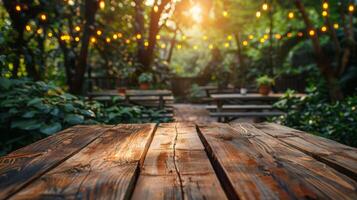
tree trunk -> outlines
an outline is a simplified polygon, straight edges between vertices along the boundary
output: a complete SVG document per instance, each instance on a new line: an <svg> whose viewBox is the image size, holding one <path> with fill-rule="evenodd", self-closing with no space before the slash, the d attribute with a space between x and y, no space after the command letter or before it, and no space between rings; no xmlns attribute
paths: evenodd
<svg viewBox="0 0 357 200"><path fill-rule="evenodd" d="M343 94L339 85L337 77L336 77L333 69L326 56L322 50L320 43L319 38L317 34L314 34L316 35L310 37L313 45L313 47L315 54L316 63L318 68L325 80L327 84L328 89L329 89L330 98L333 102L344 99L343 98ZM295 4L300 12L302 16L308 32L311 30L315 30L307 14L304 6L301 1L302 0L295 0Z"/></svg>
<svg viewBox="0 0 357 200"><path fill-rule="evenodd" d="M98 2L95 0L86 0L85 3L85 18L84 16L85 21L82 39L81 42L81 46L78 59L76 63L75 70L74 78L71 82L70 88L70 92L74 94L81 94L83 89L84 77L87 67L87 61L89 46L90 38L93 32L93 28L95 21L95 16L98 9Z"/></svg>
<svg viewBox="0 0 357 200"><path fill-rule="evenodd" d="M177 27L174 32L174 35L172 39L171 40L170 47L167 59L167 62L170 63L172 58L173 53L176 43L177 33L179 29Z"/></svg>

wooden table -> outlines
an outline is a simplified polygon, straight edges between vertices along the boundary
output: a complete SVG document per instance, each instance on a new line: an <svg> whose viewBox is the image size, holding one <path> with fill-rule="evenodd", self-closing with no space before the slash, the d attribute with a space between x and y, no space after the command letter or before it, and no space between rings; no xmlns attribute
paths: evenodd
<svg viewBox="0 0 357 200"><path fill-rule="evenodd" d="M163 109L165 105L165 101L166 101L165 97L171 97L173 93L169 90L127 90L125 94L120 94L118 91L114 90L107 90L109 91L96 92L90 93L89 96L92 97L118 97L123 99L128 103L134 98L135 101L135 97L140 100L155 100L157 99L159 103L158 106L159 109Z"/></svg>
<svg viewBox="0 0 357 200"><path fill-rule="evenodd" d="M211 96L215 103L216 103L217 109L217 113L213 113L218 115L218 120L221 121L220 113L222 113L222 116L229 116L230 114L233 116L236 114L234 113L223 112L223 109L224 105L228 105L231 104L230 101L237 101L239 102L239 106L246 105L251 107L255 107L258 109L249 109L252 110L265 110L265 108L260 109L262 104L263 105L268 105L272 108L273 103L277 102L278 100L284 96L284 94L276 93L265 96L262 95L257 93L253 93L249 94L212 94ZM283 113L275 111L273 112L268 112L264 113L260 112L251 112L250 114L253 116L261 116L259 115L266 116L274 116L283 114ZM249 113L239 113L239 115L245 116L249 116ZM304 94L296 94L295 97L300 97L304 96Z"/></svg>
<svg viewBox="0 0 357 200"><path fill-rule="evenodd" d="M206 123L201 124L185 123L103 126L76 126L14 152L0 159L0 199L139 199L210 199L214 200L229 199L357 199L357 149L353 148L325 139L275 124L236 124Z"/></svg>

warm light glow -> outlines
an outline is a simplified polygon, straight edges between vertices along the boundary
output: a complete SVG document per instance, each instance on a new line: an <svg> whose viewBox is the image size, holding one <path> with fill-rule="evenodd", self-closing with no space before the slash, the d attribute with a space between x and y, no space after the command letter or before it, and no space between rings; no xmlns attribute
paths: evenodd
<svg viewBox="0 0 357 200"><path fill-rule="evenodd" d="M327 11L323 11L322 14L322 16L326 17L328 14L328 12Z"/></svg>
<svg viewBox="0 0 357 200"><path fill-rule="evenodd" d="M230 45L227 41L224 45L226 48L230 47Z"/></svg>
<svg viewBox="0 0 357 200"><path fill-rule="evenodd" d="M197 50L198 48L197 44L196 46L195 44L193 47L194 50Z"/></svg>
<svg viewBox="0 0 357 200"><path fill-rule="evenodd" d="M309 33L310 36L314 36L316 34L315 30L310 30Z"/></svg>
<svg viewBox="0 0 357 200"><path fill-rule="evenodd" d="M158 12L159 8L156 4L153 8L154 12Z"/></svg>
<svg viewBox="0 0 357 200"><path fill-rule="evenodd" d="M112 42L111 41L111 40L108 36L106 39L107 44L108 43Z"/></svg>
<svg viewBox="0 0 357 200"><path fill-rule="evenodd" d="M295 17L294 12L289 12L288 14L288 18L291 19L293 19Z"/></svg>
<svg viewBox="0 0 357 200"><path fill-rule="evenodd" d="M102 31L101 30L97 30L96 34L99 36L102 35Z"/></svg>
<svg viewBox="0 0 357 200"><path fill-rule="evenodd" d="M350 4L352 5L349 5L348 10L350 12L354 12L355 8L354 5Z"/></svg>
<svg viewBox="0 0 357 200"><path fill-rule="evenodd" d="M324 10L325 9L328 9L329 8L329 4L326 2L324 2L322 6Z"/></svg>
<svg viewBox="0 0 357 200"><path fill-rule="evenodd" d="M228 35L227 38L227 40L231 41L233 38L233 36L232 35Z"/></svg>
<svg viewBox="0 0 357 200"><path fill-rule="evenodd" d="M78 33L81 29L79 26L76 26L75 29Z"/></svg>
<svg viewBox="0 0 357 200"><path fill-rule="evenodd" d="M325 26L321 27L321 31L324 32L328 31L327 30L327 28L328 27Z"/></svg>
<svg viewBox="0 0 357 200"><path fill-rule="evenodd" d="M208 38L205 34L202 38L203 40L207 40Z"/></svg>
<svg viewBox="0 0 357 200"><path fill-rule="evenodd" d="M130 44L131 41L128 39L124 42L126 42L126 44Z"/></svg>
<svg viewBox="0 0 357 200"><path fill-rule="evenodd" d="M266 41L269 37L266 33L263 37Z"/></svg>
<svg viewBox="0 0 357 200"><path fill-rule="evenodd" d="M19 12L22 10L20 5L16 5L15 10Z"/></svg>
<svg viewBox="0 0 357 200"><path fill-rule="evenodd" d="M164 42L162 45L161 43L161 48L164 49L166 48L166 44Z"/></svg>
<svg viewBox="0 0 357 200"><path fill-rule="evenodd" d="M47 16L45 14L41 14L40 17L40 18L42 21L46 21L47 20Z"/></svg>
<svg viewBox="0 0 357 200"><path fill-rule="evenodd" d="M250 35L247 37L251 40L254 39L254 35Z"/></svg>
<svg viewBox="0 0 357 200"><path fill-rule="evenodd" d="M99 2L99 5L100 9L104 9L105 7L105 2L103 0Z"/></svg>
<svg viewBox="0 0 357 200"><path fill-rule="evenodd" d="M242 42L243 46L247 46L248 45L248 41L245 40Z"/></svg>
<svg viewBox="0 0 357 200"><path fill-rule="evenodd" d="M267 8L269 8L267 3L264 3L262 6L262 9L265 11L269 9Z"/></svg>
<svg viewBox="0 0 357 200"><path fill-rule="evenodd" d="M259 18L261 17L261 12L259 11L256 12L256 17Z"/></svg>
<svg viewBox="0 0 357 200"><path fill-rule="evenodd" d="M209 49L213 49L214 48L213 44L210 44L209 47Z"/></svg>
<svg viewBox="0 0 357 200"><path fill-rule="evenodd" d="M336 23L332 26L336 29L339 29L339 25L340 24Z"/></svg>
<svg viewBox="0 0 357 200"><path fill-rule="evenodd" d="M78 42L80 41L80 38L79 37L75 37L75 41Z"/></svg>
<svg viewBox="0 0 357 200"><path fill-rule="evenodd" d="M122 38L123 36L123 34L122 33L118 33L117 36L117 37Z"/></svg>
<svg viewBox="0 0 357 200"><path fill-rule="evenodd" d="M30 25L26 25L25 29L27 30L25 31L29 31L27 32L31 31L31 26Z"/></svg>
<svg viewBox="0 0 357 200"><path fill-rule="evenodd" d="M281 34L275 34L275 38L279 40L282 38Z"/></svg>
<svg viewBox="0 0 357 200"><path fill-rule="evenodd" d="M37 34L42 34L43 33L43 29L41 28L40 27L37 31Z"/></svg>
<svg viewBox="0 0 357 200"><path fill-rule="evenodd" d="M228 17L228 12L227 11L223 11L222 13L223 17Z"/></svg>
<svg viewBox="0 0 357 200"><path fill-rule="evenodd" d="M302 32L298 32L298 34L296 34L300 37L302 37L304 34Z"/></svg>
<svg viewBox="0 0 357 200"><path fill-rule="evenodd" d="M200 23L202 20L202 10L200 6L198 5L196 5L190 9L190 14L192 18L195 22Z"/></svg>
<svg viewBox="0 0 357 200"><path fill-rule="evenodd" d="M184 35L183 37L182 35L182 40L186 40L187 38L188 37Z"/></svg>
<svg viewBox="0 0 357 200"><path fill-rule="evenodd" d="M67 34L63 35L59 38L63 41L68 41L72 38Z"/></svg>
<svg viewBox="0 0 357 200"><path fill-rule="evenodd" d="M115 41L118 37L118 35L117 34L113 34L113 36L112 36Z"/></svg>
<svg viewBox="0 0 357 200"><path fill-rule="evenodd" d="M49 31L48 36L50 39L53 35L53 33L51 32L50 33Z"/></svg>
<svg viewBox="0 0 357 200"><path fill-rule="evenodd" d="M179 43L177 46L177 49L181 49L182 47L181 43L180 45Z"/></svg>
<svg viewBox="0 0 357 200"><path fill-rule="evenodd" d="M294 35L290 32L288 34L287 32L287 37L290 38Z"/></svg>
<svg viewBox="0 0 357 200"><path fill-rule="evenodd" d="M142 35L141 34L137 34L136 37L139 41L142 37Z"/></svg>
<svg viewBox="0 0 357 200"><path fill-rule="evenodd" d="M260 43L264 43L265 41L264 37L263 39L262 37L260 40Z"/></svg>
<svg viewBox="0 0 357 200"><path fill-rule="evenodd" d="M148 47L149 46L149 42L147 41L145 41L144 44L145 47Z"/></svg>
<svg viewBox="0 0 357 200"><path fill-rule="evenodd" d="M160 35L156 35L156 39L159 40L161 39L161 36Z"/></svg>
<svg viewBox="0 0 357 200"><path fill-rule="evenodd" d="M96 43L96 41L97 41L95 37L91 37L90 41L92 42L90 43Z"/></svg>

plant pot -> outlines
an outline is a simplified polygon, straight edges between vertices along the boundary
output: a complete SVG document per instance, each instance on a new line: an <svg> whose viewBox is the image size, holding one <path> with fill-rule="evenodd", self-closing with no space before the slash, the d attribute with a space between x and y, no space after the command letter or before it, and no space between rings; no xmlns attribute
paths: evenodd
<svg viewBox="0 0 357 200"><path fill-rule="evenodd" d="M121 94L125 95L126 93L126 88L124 87L119 87L117 91L118 91L119 94Z"/></svg>
<svg viewBox="0 0 357 200"><path fill-rule="evenodd" d="M246 95L247 93L247 88L240 88L240 92L242 95Z"/></svg>
<svg viewBox="0 0 357 200"><path fill-rule="evenodd" d="M139 86L141 90L148 90L150 86L148 83L140 83L140 86Z"/></svg>
<svg viewBox="0 0 357 200"><path fill-rule="evenodd" d="M271 91L271 87L267 85L260 85L259 88L259 93L264 96L268 96Z"/></svg>

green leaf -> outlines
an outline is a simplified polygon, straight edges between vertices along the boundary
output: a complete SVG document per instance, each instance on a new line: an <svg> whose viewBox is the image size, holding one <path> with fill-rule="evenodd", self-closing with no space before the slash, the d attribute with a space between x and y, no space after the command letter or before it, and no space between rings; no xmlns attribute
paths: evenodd
<svg viewBox="0 0 357 200"><path fill-rule="evenodd" d="M84 117L82 115L74 114L69 114L65 116L64 121L71 125L82 124L84 121Z"/></svg>
<svg viewBox="0 0 357 200"><path fill-rule="evenodd" d="M22 117L25 118L32 118L37 114L39 113L36 111L32 111L34 110L30 111L29 111L23 114Z"/></svg>
<svg viewBox="0 0 357 200"><path fill-rule="evenodd" d="M21 120L16 120L11 123L11 128L17 128L23 130L32 130L39 129L42 125L43 123L40 121L36 119L19 119Z"/></svg>
<svg viewBox="0 0 357 200"><path fill-rule="evenodd" d="M75 109L73 105L68 103L64 105L64 108L66 112L73 112Z"/></svg>
<svg viewBox="0 0 357 200"><path fill-rule="evenodd" d="M33 106L42 104L42 99L40 98L35 98L33 99L27 103L27 106Z"/></svg>
<svg viewBox="0 0 357 200"><path fill-rule="evenodd" d="M56 122L57 123L53 123L48 125L44 125L40 128L40 132L45 134L47 135L51 135L61 130L62 130L62 125L60 123Z"/></svg>

